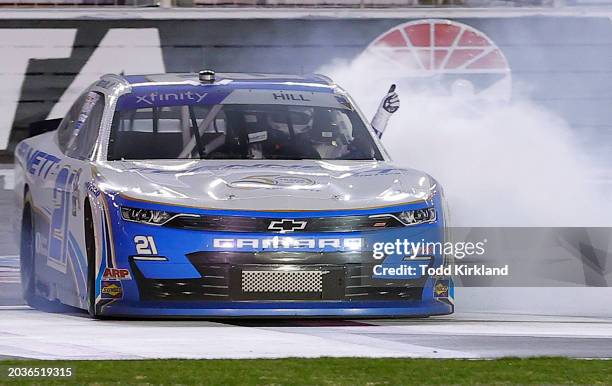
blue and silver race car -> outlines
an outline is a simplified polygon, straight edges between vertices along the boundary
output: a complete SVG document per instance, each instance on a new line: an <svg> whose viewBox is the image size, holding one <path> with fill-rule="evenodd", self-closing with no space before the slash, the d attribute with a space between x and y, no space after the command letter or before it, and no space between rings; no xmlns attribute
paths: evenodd
<svg viewBox="0 0 612 386"><path fill-rule="evenodd" d="M379 139L390 115L400 106L393 86L370 125L348 94L327 77L202 72L198 73L133 76L105 75L83 92L63 119L44 121L31 127L39 134L20 142L16 148L15 190L23 291L29 305L47 299L88 310L91 316L312 317L387 317L437 315L453 313L453 283L450 277L435 276L432 269L446 264L444 252L436 247L446 240L446 213L442 189L432 177L420 171L393 166ZM428 247L406 249L407 241Z"/></svg>

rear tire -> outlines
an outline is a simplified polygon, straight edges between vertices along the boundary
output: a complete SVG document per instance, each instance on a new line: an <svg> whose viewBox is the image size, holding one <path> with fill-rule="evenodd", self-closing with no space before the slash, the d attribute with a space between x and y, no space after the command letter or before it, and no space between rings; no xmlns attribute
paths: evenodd
<svg viewBox="0 0 612 386"><path fill-rule="evenodd" d="M95 237L92 212L88 199L84 206L84 228L85 242L87 257L87 284L88 312L91 318L98 318L95 307L96 293L95 287L96 281L96 258Z"/></svg>
<svg viewBox="0 0 612 386"><path fill-rule="evenodd" d="M40 303L36 291L36 269L35 258L36 254L35 247L35 235L34 218L32 208L32 201L30 193L27 192L24 199L24 208L22 214L21 236L20 249L20 268L22 289L24 300L29 306L34 307Z"/></svg>

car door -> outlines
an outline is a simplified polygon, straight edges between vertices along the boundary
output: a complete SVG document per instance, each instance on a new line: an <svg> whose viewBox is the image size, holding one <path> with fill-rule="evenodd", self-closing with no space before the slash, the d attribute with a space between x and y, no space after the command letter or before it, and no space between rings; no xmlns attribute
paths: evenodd
<svg viewBox="0 0 612 386"><path fill-rule="evenodd" d="M58 129L57 140L61 154L56 176L51 188L47 195L50 199L50 218L47 265L65 274L69 274L73 280L66 280L58 284L58 298L70 304L74 303L74 293L78 294L80 299L86 295L86 260L85 253L79 245L83 231L82 201L85 194L84 184L90 173L89 163L98 136L100 123L104 109L104 96L97 92L91 91L82 95L75 103Z"/></svg>

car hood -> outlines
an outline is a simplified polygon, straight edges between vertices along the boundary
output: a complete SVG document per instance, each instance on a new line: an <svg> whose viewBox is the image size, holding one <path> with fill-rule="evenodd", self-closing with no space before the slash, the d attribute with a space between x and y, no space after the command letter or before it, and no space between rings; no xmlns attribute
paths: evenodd
<svg viewBox="0 0 612 386"><path fill-rule="evenodd" d="M376 161L266 161L242 160L238 161L216 160L161 160L157 161L111 161L102 163L96 167L99 185L103 190L116 192L127 198L176 205L216 209L278 211L363 209L374 207L398 205L429 199L435 188L435 182L426 174L417 170L400 168L386 162Z"/></svg>

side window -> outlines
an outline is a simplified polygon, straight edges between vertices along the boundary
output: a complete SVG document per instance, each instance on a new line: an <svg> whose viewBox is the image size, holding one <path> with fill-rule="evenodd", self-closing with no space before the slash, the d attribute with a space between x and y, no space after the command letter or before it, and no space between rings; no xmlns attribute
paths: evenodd
<svg viewBox="0 0 612 386"><path fill-rule="evenodd" d="M81 95L75 102L70 109L65 117L60 124L58 128L58 143L60 148L62 152L65 152L68 146L68 144L72 139L74 131L75 123L84 101L86 95Z"/></svg>
<svg viewBox="0 0 612 386"><path fill-rule="evenodd" d="M96 92L88 92L80 97L70 110L58 129L58 142L61 150L67 155L74 158L83 159L88 158L92 154L95 143L98 137L100 124L105 104L103 95Z"/></svg>

